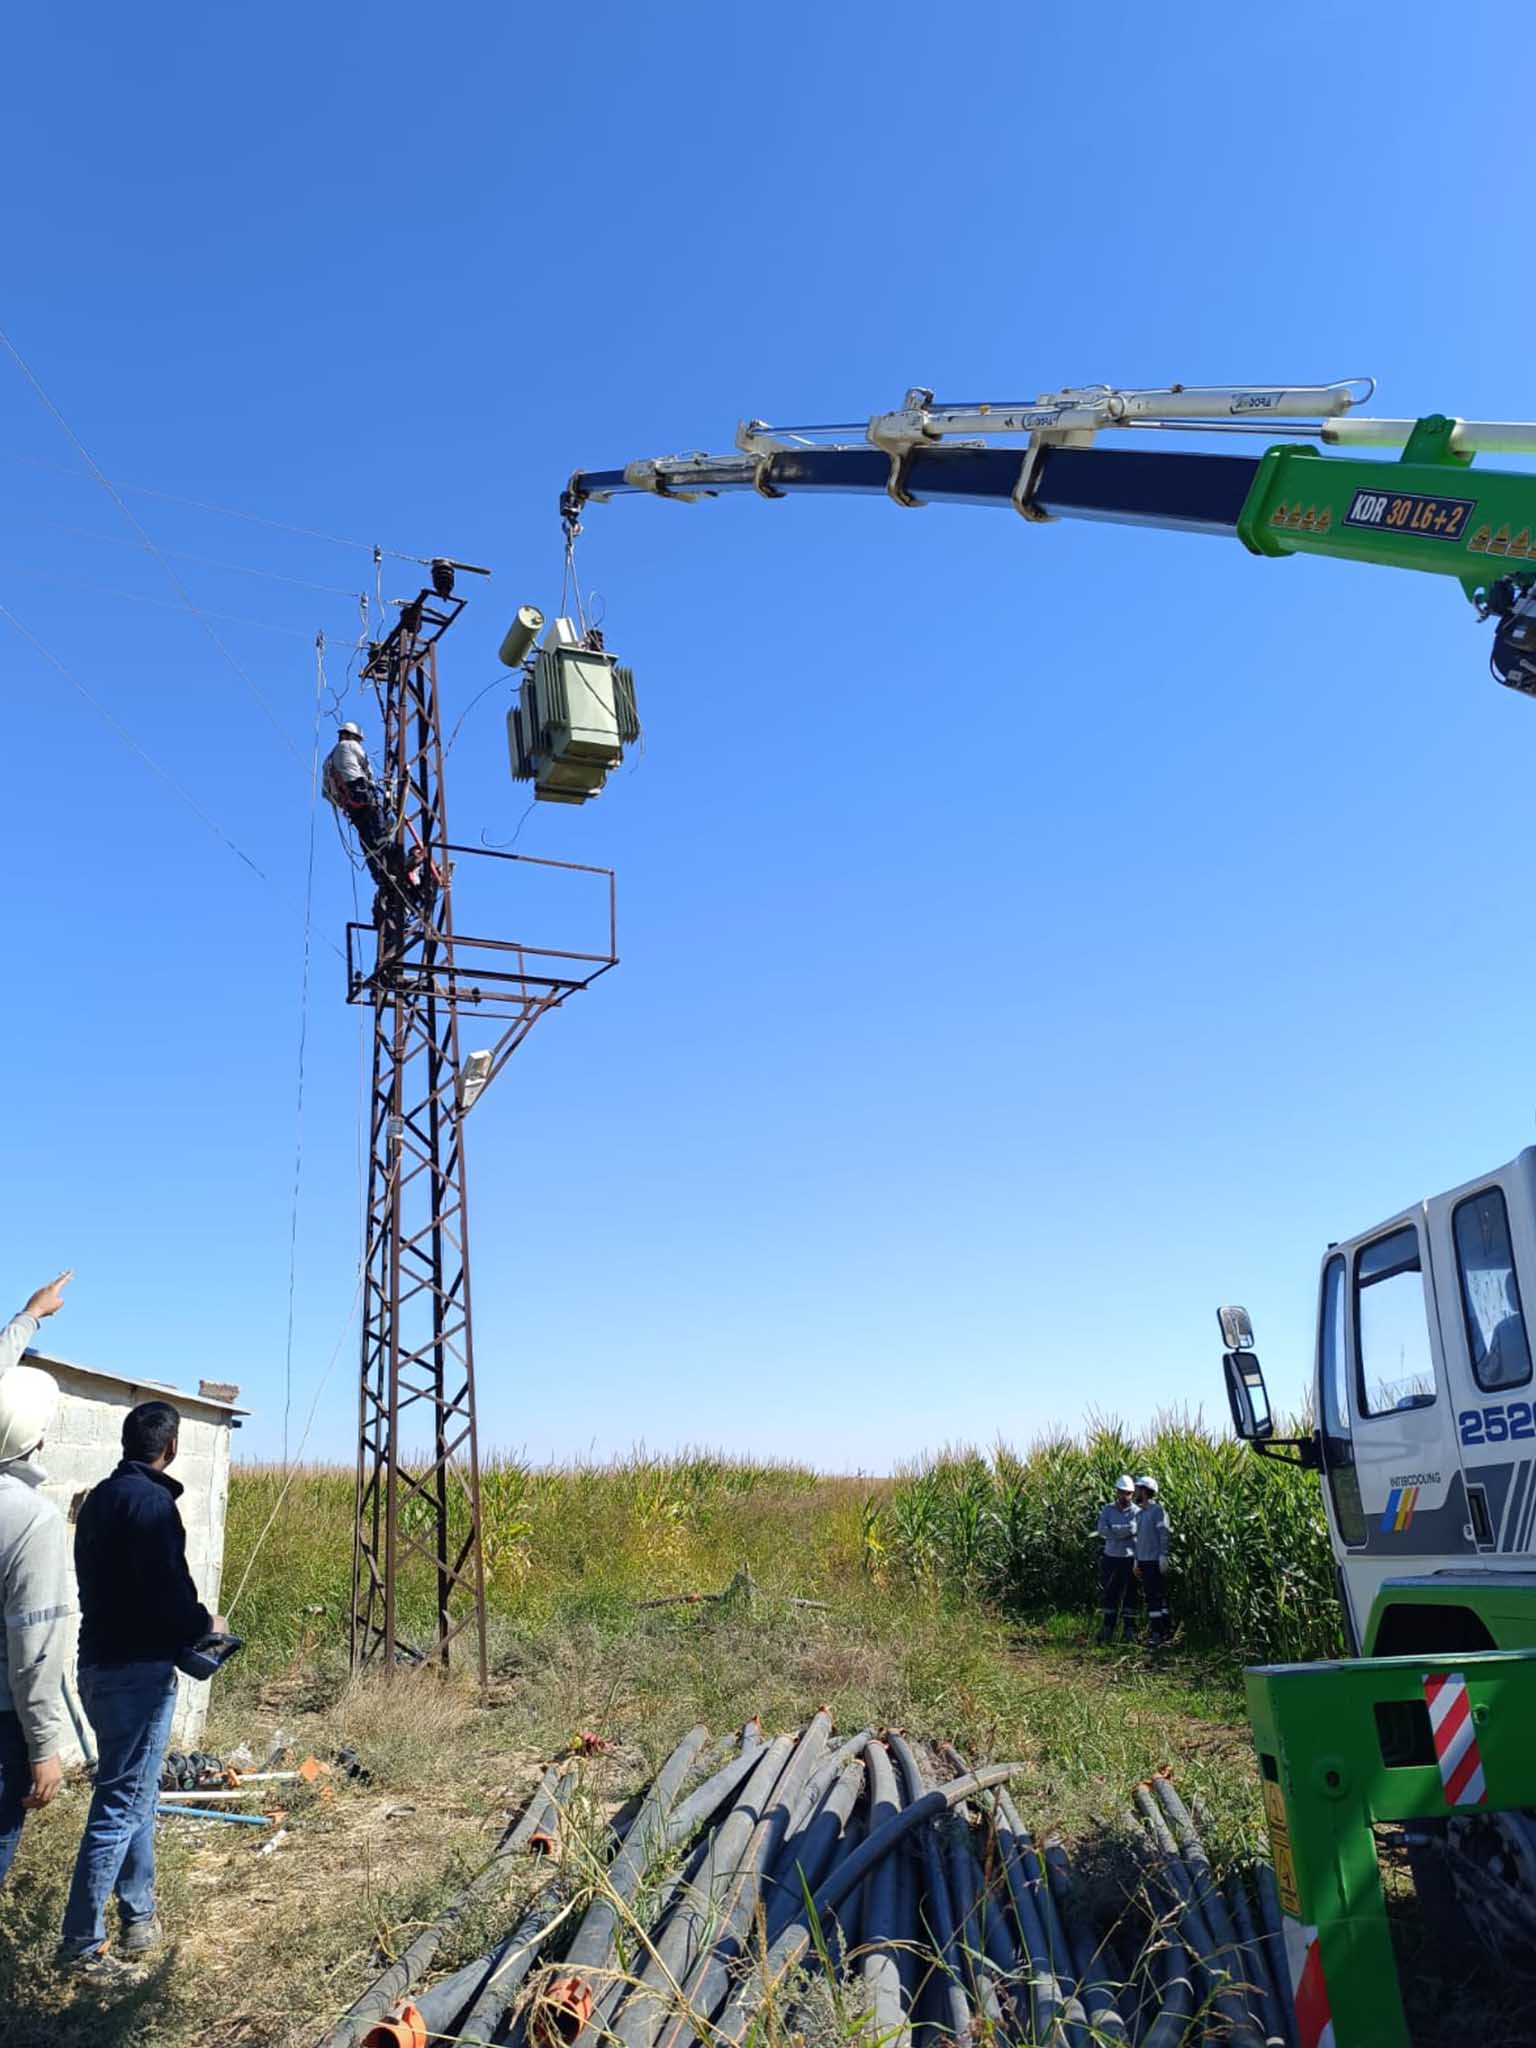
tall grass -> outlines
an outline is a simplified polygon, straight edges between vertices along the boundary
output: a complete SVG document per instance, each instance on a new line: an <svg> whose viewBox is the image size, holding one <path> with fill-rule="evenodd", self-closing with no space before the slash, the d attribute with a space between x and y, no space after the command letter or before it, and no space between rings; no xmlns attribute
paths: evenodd
<svg viewBox="0 0 1536 2048"><path fill-rule="evenodd" d="M701 1450L660 1457L642 1451L608 1464L538 1467L511 1458L492 1458L482 1468L482 1531L489 1607L495 1617L533 1628L555 1616L602 1618L643 1598L721 1590L744 1564L769 1593L817 1595L832 1583L857 1583L865 1548L863 1530L869 1482L822 1477L791 1463L732 1460ZM336 1641L344 1631L350 1604L354 1479L342 1466L312 1465L296 1473L274 1519L285 1476L277 1465L242 1464L232 1474L226 1541L225 1586L231 1599L246 1581L231 1619L263 1663ZM406 1555L400 1573L401 1632L430 1627L434 1580L423 1562Z"/></svg>
<svg viewBox="0 0 1536 2048"><path fill-rule="evenodd" d="M1098 1598L1095 1516L1121 1470L1155 1472L1174 1529L1171 1589L1175 1612L1191 1636L1249 1659L1296 1660L1339 1654L1342 1642L1330 1550L1316 1476L1254 1455L1184 1415L1166 1414L1141 1439L1104 1420L1077 1436L1051 1435L1026 1450L947 1451L893 1482L827 1478L795 1464L736 1460L698 1451L555 1468L496 1457L483 1470L483 1539L491 1614L523 1631L557 1618L608 1620L646 1597L719 1590L746 1564L767 1592L853 1600L874 1581L894 1592L903 1585L1023 1617L1095 1612ZM233 1595L260 1545L234 1620L262 1663L337 1643L345 1632L351 1590L353 1479L343 1467L313 1466L298 1473L274 1521L283 1475L276 1466L237 1466L230 1494L226 1586ZM408 1560L400 1575L402 1632L430 1627L432 1580L424 1565Z"/></svg>
<svg viewBox="0 0 1536 2048"><path fill-rule="evenodd" d="M1339 1655L1343 1645L1331 1552L1316 1475L1259 1457L1184 1415L1170 1414L1138 1440L1115 1422L1099 1422L1079 1439L1057 1434L1021 1453L1001 1444L989 1457L974 1451L947 1451L905 1478L874 1517L866 1539L888 1567L1021 1615L1096 1607L1099 1548L1093 1534L1097 1512L1121 1472L1155 1474L1173 1529L1171 1586L1174 1610L1191 1634L1254 1660L1287 1661Z"/></svg>

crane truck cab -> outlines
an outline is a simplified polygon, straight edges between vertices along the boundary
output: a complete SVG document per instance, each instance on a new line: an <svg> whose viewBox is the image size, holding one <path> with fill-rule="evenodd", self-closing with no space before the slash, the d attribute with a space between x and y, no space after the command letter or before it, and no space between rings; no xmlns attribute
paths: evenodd
<svg viewBox="0 0 1536 2048"><path fill-rule="evenodd" d="M1246 1310L1220 1309L1228 1397L1235 1429L1256 1451L1319 1471L1350 1647L1355 1654L1382 1656L1536 1647L1536 1389L1528 1311L1536 1317L1536 1146L1509 1164L1328 1248L1321 1266L1310 1436L1278 1438Z"/></svg>

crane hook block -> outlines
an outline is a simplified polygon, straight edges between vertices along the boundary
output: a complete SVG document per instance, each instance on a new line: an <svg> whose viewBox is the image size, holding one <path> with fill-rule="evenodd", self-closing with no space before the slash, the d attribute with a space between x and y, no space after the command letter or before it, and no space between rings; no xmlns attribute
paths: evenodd
<svg viewBox="0 0 1536 2048"><path fill-rule="evenodd" d="M580 804L601 793L609 772L621 763L625 746L640 738L632 671L605 649L596 630L582 634L569 618L556 618L524 671L519 698L506 714L512 777L533 783L535 800Z"/></svg>

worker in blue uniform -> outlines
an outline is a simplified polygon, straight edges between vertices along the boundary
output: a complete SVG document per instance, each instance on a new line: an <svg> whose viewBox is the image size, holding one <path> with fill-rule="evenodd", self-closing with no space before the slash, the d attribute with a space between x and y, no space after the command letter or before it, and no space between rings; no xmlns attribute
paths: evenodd
<svg viewBox="0 0 1536 2048"><path fill-rule="evenodd" d="M1168 1516L1160 1501L1158 1480L1149 1473L1137 1479L1134 1497L1137 1520L1134 1544L1136 1573L1147 1608L1149 1646L1158 1647L1169 1641L1172 1631L1166 1576L1171 1530Z"/></svg>

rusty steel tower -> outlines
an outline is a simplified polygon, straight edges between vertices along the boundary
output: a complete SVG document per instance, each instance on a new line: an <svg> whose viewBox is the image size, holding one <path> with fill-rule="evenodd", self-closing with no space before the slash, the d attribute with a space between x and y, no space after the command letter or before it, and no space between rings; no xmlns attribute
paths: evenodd
<svg viewBox="0 0 1536 2048"><path fill-rule="evenodd" d="M385 732L381 786L390 825L372 923L347 927L348 1001L372 1009L370 1153L365 1210L357 1479L350 1647L352 1668L448 1662L456 1639L468 1638L483 1687L488 1674L464 1127L468 1112L538 1019L616 963L612 872L453 845L448 838L436 645L464 607L453 591L453 564L433 563L433 586L404 606L389 637L372 648L363 674L378 694ZM468 861L511 863L495 872L551 867L606 880L607 950L576 954L454 931L455 870ZM466 1056L461 1049L461 1021L491 1024L484 1044Z"/></svg>

